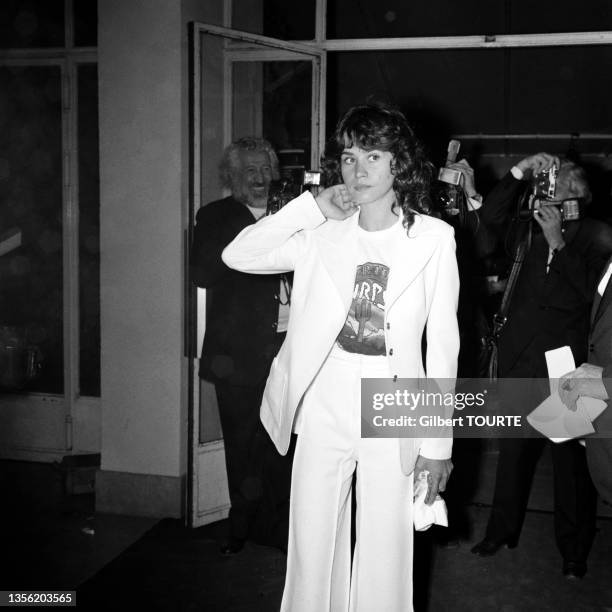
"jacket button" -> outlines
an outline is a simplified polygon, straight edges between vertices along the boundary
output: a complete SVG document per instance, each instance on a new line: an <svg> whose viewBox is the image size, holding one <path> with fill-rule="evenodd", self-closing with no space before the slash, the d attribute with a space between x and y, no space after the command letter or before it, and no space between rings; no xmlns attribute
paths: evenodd
<svg viewBox="0 0 612 612"><path fill-rule="evenodd" d="M393 348L389 349L389 354L390 356L393 355L393 349L391 349Z"/></svg>
<svg viewBox="0 0 612 612"><path fill-rule="evenodd" d="M589 352L594 352L594 344L590 344L589 347Z"/></svg>
<svg viewBox="0 0 612 612"><path fill-rule="evenodd" d="M398 376L396 375L398 374L394 375L393 380L393 382L397 382Z"/></svg>
<svg viewBox="0 0 612 612"><path fill-rule="evenodd" d="M390 324L388 321L386 324L386 328L389 329L390 329Z"/></svg>

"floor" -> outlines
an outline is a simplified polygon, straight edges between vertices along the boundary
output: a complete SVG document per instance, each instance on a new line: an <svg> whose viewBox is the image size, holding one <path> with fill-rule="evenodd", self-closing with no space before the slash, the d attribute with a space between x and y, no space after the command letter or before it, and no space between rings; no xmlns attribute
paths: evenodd
<svg viewBox="0 0 612 612"><path fill-rule="evenodd" d="M5 555L9 552L11 561L0 575L0 590L15 589L74 589L119 555L157 523L158 519L96 514L94 494L90 492L73 495L66 494L66 472L57 464L27 463L2 460L0 464L0 490L3 494L0 506L0 549Z"/></svg>
<svg viewBox="0 0 612 612"><path fill-rule="evenodd" d="M0 575L0 590L76 589L78 608L83 610L254 611L278 611L284 578L285 556L278 550L248 543L242 554L231 558L219 557L216 546L225 529L224 521L192 531L172 519L159 520L95 514L93 494L66 495L65 476L56 466L0 461L0 485L3 492L11 491L2 501L1 550L9 566ZM600 506L597 535L589 561L589 572L583 581L569 582L561 576L559 557L554 545L550 510L551 470L550 457L545 454L538 467L523 533L517 549L500 551L495 557L484 559L471 555L470 548L481 536L487 519L496 455L485 448L471 467L475 482L463 507L466 528L456 546L442 544L443 529L418 534L415 555L415 610L431 612L493 611L518 612L536 610L612 612L612 508Z"/></svg>

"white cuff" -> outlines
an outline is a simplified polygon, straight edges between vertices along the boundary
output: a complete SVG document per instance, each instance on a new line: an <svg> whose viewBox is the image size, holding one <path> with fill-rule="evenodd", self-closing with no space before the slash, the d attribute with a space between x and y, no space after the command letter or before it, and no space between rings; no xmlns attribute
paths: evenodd
<svg viewBox="0 0 612 612"><path fill-rule="evenodd" d="M518 180L522 180L524 178L524 174L522 170L520 170L517 166L513 166L510 171L514 178Z"/></svg>
<svg viewBox="0 0 612 612"><path fill-rule="evenodd" d="M478 199L470 197L468 197L468 203L467 203L469 211L473 211L477 210L482 207L482 201Z"/></svg>
<svg viewBox="0 0 612 612"><path fill-rule="evenodd" d="M425 458L429 459L442 460L450 459L452 454L453 438L449 436L444 438L424 438L421 443L419 454Z"/></svg>

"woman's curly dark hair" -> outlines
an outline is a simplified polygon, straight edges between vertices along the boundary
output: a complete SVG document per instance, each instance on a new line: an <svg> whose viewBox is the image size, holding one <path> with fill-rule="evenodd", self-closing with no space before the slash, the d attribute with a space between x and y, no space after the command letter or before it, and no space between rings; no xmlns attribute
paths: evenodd
<svg viewBox="0 0 612 612"><path fill-rule="evenodd" d="M327 143L321 161L323 172L323 185L330 186L342 182L340 163L342 151L355 145L364 150L371 150L375 149L389 152L393 155L392 170L395 177L393 185L396 196L396 202L401 208L404 214L404 225L407 232L414 221L414 213L428 213L430 209L430 185L434 166L426 158L421 144L415 136L404 115L398 110L388 106L375 104L368 104L351 107L339 122L334 133Z"/></svg>

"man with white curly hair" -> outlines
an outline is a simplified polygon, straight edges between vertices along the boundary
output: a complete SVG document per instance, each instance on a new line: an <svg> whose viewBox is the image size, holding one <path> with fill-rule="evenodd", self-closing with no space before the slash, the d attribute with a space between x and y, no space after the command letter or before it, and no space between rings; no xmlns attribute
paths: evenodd
<svg viewBox="0 0 612 612"><path fill-rule="evenodd" d="M274 448L260 422L259 411L264 387L271 363L285 336L288 317L289 286L279 274L265 277L230 270L221 260L221 252L241 230L265 215L271 181L279 178L278 159L270 143L262 138L245 137L233 142L225 149L219 167L222 186L231 189L231 196L208 204L198 210L191 254L191 272L194 283L207 290L206 328L199 371L200 377L214 383L223 433L230 500L229 536L221 545L220 554L231 555L240 552L248 538L286 550L291 457L281 457Z"/></svg>

